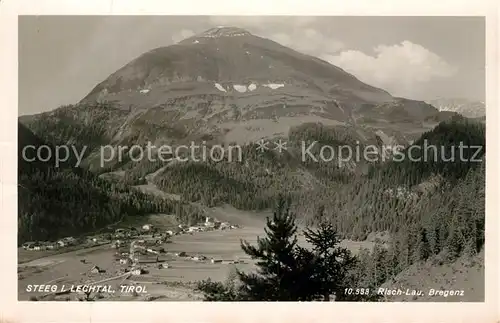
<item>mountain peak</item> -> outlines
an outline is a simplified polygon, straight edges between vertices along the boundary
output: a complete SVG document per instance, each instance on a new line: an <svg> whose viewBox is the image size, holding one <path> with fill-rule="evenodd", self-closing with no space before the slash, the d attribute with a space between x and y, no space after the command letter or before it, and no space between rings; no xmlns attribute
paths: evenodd
<svg viewBox="0 0 500 323"><path fill-rule="evenodd" d="M215 38L222 37L248 36L252 34L251 33L241 28L229 26L219 26L209 29L202 33L196 36L197 37Z"/></svg>

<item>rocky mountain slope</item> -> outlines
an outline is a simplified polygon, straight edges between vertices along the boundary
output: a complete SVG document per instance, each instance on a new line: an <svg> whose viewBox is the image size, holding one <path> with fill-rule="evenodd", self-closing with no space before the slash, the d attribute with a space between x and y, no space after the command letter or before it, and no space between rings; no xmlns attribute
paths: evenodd
<svg viewBox="0 0 500 323"><path fill-rule="evenodd" d="M352 75L337 67L317 58L300 53L270 40L255 36L240 28L226 27L211 29L173 45L152 50L135 59L99 83L80 103L107 102L131 112L113 137L118 141L138 134L141 127L156 128L164 131L169 129L180 136L208 134L223 141L252 142L263 137L286 135L290 127L307 122L321 122L328 125L351 123L365 115L376 121L383 121L419 123L430 117L439 115L437 110L423 102L395 98L385 91L365 84ZM153 136L155 140L169 139L165 136Z"/></svg>
<svg viewBox="0 0 500 323"><path fill-rule="evenodd" d="M143 54L115 72L99 84L78 104L33 116L20 117L20 121L43 139L54 144L69 143L88 147L87 154L90 165L97 155L96 149L99 145L130 146L135 144L144 145L150 141L155 145L194 141L220 142L253 143L262 138L287 137L291 129L305 123L321 123L327 126L345 126L359 133L375 134L385 142L406 144L441 121L449 118L453 113L440 111L425 102L393 97L385 91L365 84L349 73L320 59L300 53L270 40L255 36L240 28L226 27L211 29L173 45L155 49Z"/></svg>

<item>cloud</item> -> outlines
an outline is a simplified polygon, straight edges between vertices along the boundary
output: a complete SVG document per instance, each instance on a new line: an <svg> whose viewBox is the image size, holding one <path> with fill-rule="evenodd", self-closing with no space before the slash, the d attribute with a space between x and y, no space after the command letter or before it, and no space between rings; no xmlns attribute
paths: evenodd
<svg viewBox="0 0 500 323"><path fill-rule="evenodd" d="M424 47L406 40L399 44L389 45L380 45L374 48L375 55L371 56L357 50L347 50L335 55L322 55L322 58L337 66L344 69L366 83L386 89L394 95L401 96L410 96L419 88L423 87L430 81L437 78L447 78L453 76L457 72L457 68L451 65L442 58Z"/></svg>
<svg viewBox="0 0 500 323"><path fill-rule="evenodd" d="M332 38L324 34L317 30L310 28L305 29L298 29L291 33L276 33L268 35L269 38L285 46L290 47L299 51L305 53L317 56L322 56L334 54L336 53L344 47L343 43Z"/></svg>
<svg viewBox="0 0 500 323"><path fill-rule="evenodd" d="M329 55L334 54L344 47L343 43L333 38L320 29L312 27L317 25L320 17L308 16L211 16L208 21L215 26L233 26L243 28L256 35L273 40L285 46L290 47L301 52L316 56Z"/></svg>

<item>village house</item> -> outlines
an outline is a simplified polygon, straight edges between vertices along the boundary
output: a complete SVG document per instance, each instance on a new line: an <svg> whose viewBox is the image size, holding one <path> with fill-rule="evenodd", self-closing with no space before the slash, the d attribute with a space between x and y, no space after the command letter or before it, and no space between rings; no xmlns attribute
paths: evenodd
<svg viewBox="0 0 500 323"><path fill-rule="evenodd" d="M207 216L205 220L204 226L205 225L207 227L214 227L214 223L213 219Z"/></svg>
<svg viewBox="0 0 500 323"><path fill-rule="evenodd" d="M148 254L150 255L139 255L135 258L137 259L136 263L142 264L157 263L159 262L159 258L158 255Z"/></svg>
<svg viewBox="0 0 500 323"><path fill-rule="evenodd" d="M32 250L38 251L42 250L42 244L39 242L35 242L32 246L33 249Z"/></svg>
<svg viewBox="0 0 500 323"><path fill-rule="evenodd" d="M202 261L208 259L204 256L202 255L199 255L191 257L191 260L196 261Z"/></svg>
<svg viewBox="0 0 500 323"><path fill-rule="evenodd" d="M127 265L131 263L130 259L128 258L123 258L119 260L119 263L122 265Z"/></svg>
<svg viewBox="0 0 500 323"><path fill-rule="evenodd" d="M23 249L28 250L34 250L34 245L35 247L36 242L25 242L22 246Z"/></svg>
<svg viewBox="0 0 500 323"><path fill-rule="evenodd" d="M209 230L215 228L215 223L212 221L206 221L203 225L203 226L205 230Z"/></svg>
<svg viewBox="0 0 500 323"><path fill-rule="evenodd" d="M101 273L103 271L97 266L93 266L90 271L90 273L95 274Z"/></svg>
<svg viewBox="0 0 500 323"><path fill-rule="evenodd" d="M76 239L72 237L66 237L61 239L56 243L61 247L62 247L74 245L76 244Z"/></svg>
<svg viewBox="0 0 500 323"><path fill-rule="evenodd" d="M188 228L188 232L191 233L203 231L203 228L198 226L192 226Z"/></svg>
<svg viewBox="0 0 500 323"><path fill-rule="evenodd" d="M144 231L148 231L152 230L153 226L150 224L145 224L142 226L142 230Z"/></svg>
<svg viewBox="0 0 500 323"><path fill-rule="evenodd" d="M145 270L141 268L135 268L131 269L130 273L133 275L140 275L145 273Z"/></svg>
<svg viewBox="0 0 500 323"><path fill-rule="evenodd" d="M56 244L52 242L48 242L45 246L46 249L51 250L55 249L56 248Z"/></svg>
<svg viewBox="0 0 500 323"><path fill-rule="evenodd" d="M151 249L153 248L147 248L146 251L150 253L157 254L160 252L156 252L158 251Z"/></svg>

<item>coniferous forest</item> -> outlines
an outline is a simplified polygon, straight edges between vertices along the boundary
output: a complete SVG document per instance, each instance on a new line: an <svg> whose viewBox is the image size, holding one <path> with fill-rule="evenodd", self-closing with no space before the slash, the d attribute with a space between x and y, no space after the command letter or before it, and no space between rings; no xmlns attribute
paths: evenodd
<svg viewBox="0 0 500 323"><path fill-rule="evenodd" d="M115 223L128 216L138 216L155 213L175 214L184 217L183 221L189 221L189 216L198 216L192 208L180 201L172 201L151 196L129 187L122 183L114 183L101 179L95 174L83 168L75 167L71 160L58 167L53 167L53 160L28 162L20 157L19 162L18 185L18 242L42 240L53 240L70 235L76 235L94 231L110 224ZM21 149L27 145L47 145L42 140L29 131L26 127L19 125L19 156L23 155ZM35 156L27 156L29 160Z"/></svg>

